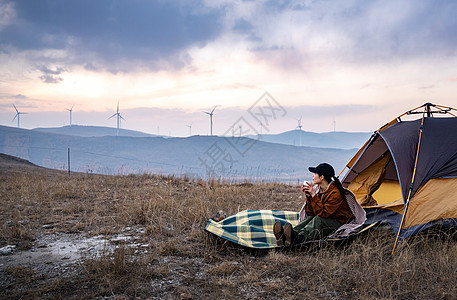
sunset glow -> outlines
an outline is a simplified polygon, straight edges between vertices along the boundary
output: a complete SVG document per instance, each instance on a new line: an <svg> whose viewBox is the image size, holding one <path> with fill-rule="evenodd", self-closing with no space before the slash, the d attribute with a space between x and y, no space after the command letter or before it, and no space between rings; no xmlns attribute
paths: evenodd
<svg viewBox="0 0 457 300"><path fill-rule="evenodd" d="M187 136L187 125L192 123L194 134L208 134L208 117L201 112L218 105L215 115L215 134L223 134L237 118L265 92L269 92L288 112L287 117L277 123L271 131L278 132L295 129L297 117L303 116L303 130L319 132L332 131L335 119L337 131L371 131L407 110L427 102L457 107L457 46L455 38L457 6L456 2L412 1L329 1L293 1L284 4L268 1L179 1L144 1L128 2L68 1L38 2L0 0L0 125L13 126L14 104L29 115L21 117L22 128L68 126L68 115L65 109L74 105L74 123L84 125L115 126L108 118L115 110L118 102L125 118L123 128L157 133L157 128L177 136Z"/></svg>

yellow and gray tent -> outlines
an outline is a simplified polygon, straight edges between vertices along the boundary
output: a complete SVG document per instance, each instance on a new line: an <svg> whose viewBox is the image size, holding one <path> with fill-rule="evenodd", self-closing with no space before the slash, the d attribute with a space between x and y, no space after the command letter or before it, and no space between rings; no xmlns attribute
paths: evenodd
<svg viewBox="0 0 457 300"><path fill-rule="evenodd" d="M407 112L388 123L375 132L365 144L350 161L347 166L348 170L342 178L343 185L353 192L362 206L367 211L367 224L383 221L390 225L397 235L397 239L411 236L428 227L436 224L457 226L457 157L457 118L453 113L453 108L427 103L419 107ZM415 120L404 120L414 116L420 116Z"/></svg>

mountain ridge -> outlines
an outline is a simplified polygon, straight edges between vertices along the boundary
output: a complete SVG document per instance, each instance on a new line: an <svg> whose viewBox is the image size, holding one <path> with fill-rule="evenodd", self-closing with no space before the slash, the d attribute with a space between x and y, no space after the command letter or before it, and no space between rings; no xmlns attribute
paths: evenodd
<svg viewBox="0 0 457 300"><path fill-rule="evenodd" d="M366 140L370 137L371 133L367 132L350 132L338 131L318 133L301 130L292 130L276 134L247 135L242 137L255 139L267 142L298 146L306 146L324 148L348 149L357 148L363 145ZM76 136L90 137L113 136L148 137L156 137L160 136L166 138L172 137L150 134L139 131L124 129L120 128L118 135L117 128L98 126L91 126L71 125L71 126L40 128L35 128L31 130L51 133L55 133Z"/></svg>
<svg viewBox="0 0 457 300"><path fill-rule="evenodd" d="M243 137L195 136L183 138L175 137L146 137L112 136L88 137L74 136L0 126L0 152L26 159L37 165L54 169L67 170L68 152L70 152L70 164L73 171L108 174L148 173L182 175L200 177L208 176L239 179L246 178L258 180L296 181L310 177L308 167L326 161L333 165L336 171L342 169L347 161L355 154L357 148L351 150L297 146L266 142Z"/></svg>
<svg viewBox="0 0 457 300"><path fill-rule="evenodd" d="M87 137L106 136L117 136L117 128L100 126L70 125L59 127L38 127L31 130L50 133L54 133L68 135ZM150 134L139 131L125 129L119 128L119 136L149 137L158 136L156 135Z"/></svg>
<svg viewBox="0 0 457 300"><path fill-rule="evenodd" d="M252 138L258 138L264 141L268 142L300 146L306 146L326 148L349 149L361 147L368 139L372 133L364 132L347 132L339 131L318 133L300 130L292 130L277 134L263 134L259 136L248 136Z"/></svg>

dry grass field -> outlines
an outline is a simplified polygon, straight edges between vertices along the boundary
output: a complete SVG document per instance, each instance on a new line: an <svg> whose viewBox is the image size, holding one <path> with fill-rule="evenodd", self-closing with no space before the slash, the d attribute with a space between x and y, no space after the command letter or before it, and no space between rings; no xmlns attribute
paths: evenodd
<svg viewBox="0 0 457 300"><path fill-rule="evenodd" d="M2 299L317 299L457 299L457 242L452 232L429 231L401 242L394 255L390 254L394 240L394 232L387 230L372 231L345 245L323 245L299 251L254 251L237 246L206 233L203 229L207 220L221 209L229 215L245 209L275 209L298 210L302 201L300 188L294 186L272 183L259 184L193 180L151 175L133 176L106 176L87 174L71 174L43 169L28 165L23 162L2 158L0 162L0 247L15 245L15 256L0 256L0 294ZM107 240L106 250L96 255L86 254L79 259L69 262L48 260L16 261L47 247L40 241L65 236L75 238L103 237ZM116 236L126 238L112 240Z"/></svg>

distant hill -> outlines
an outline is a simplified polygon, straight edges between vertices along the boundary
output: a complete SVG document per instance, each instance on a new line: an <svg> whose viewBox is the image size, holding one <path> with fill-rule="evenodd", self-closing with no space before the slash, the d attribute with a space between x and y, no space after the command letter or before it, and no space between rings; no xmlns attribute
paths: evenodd
<svg viewBox="0 0 457 300"><path fill-rule="evenodd" d="M3 166L7 165L14 166L33 167L39 167L32 163L27 160L23 159L13 156L2 153L0 153L0 164Z"/></svg>
<svg viewBox="0 0 457 300"><path fill-rule="evenodd" d="M38 172L47 170L51 174L61 171L52 170L48 170L45 168L36 165L27 160L17 157L1 153L0 152L0 172L6 172L10 173L12 172L16 173L29 172Z"/></svg>
<svg viewBox="0 0 457 300"><path fill-rule="evenodd" d="M259 139L266 142L278 143L290 145L314 147L347 149L359 148L367 141L371 134L372 133L358 132L337 132L317 133L297 130L293 130L278 134L263 134L259 136L250 136L248 137Z"/></svg>
<svg viewBox="0 0 457 300"><path fill-rule="evenodd" d="M297 146L303 146L325 148L347 149L360 148L365 142L370 137L371 133L357 132L337 132L317 133L297 130L293 130L278 134L263 134L259 136L245 136L245 137L263 141L264 142L278 143L283 144ZM117 136L117 129L112 127L90 126L73 125L71 126L44 128L38 128L32 129L35 131L84 137ZM156 135L148 134L143 132L123 129L119 129L119 136L134 137L159 137Z"/></svg>
<svg viewBox="0 0 457 300"><path fill-rule="evenodd" d="M61 134L74 136L89 137L112 136L117 136L117 128L96 126L90 126L73 125L69 126L59 127L39 128L36 128L32 130L39 131L43 132ZM123 129L119 128L119 136L140 137L152 137L157 135L148 134L143 132Z"/></svg>
<svg viewBox="0 0 457 300"><path fill-rule="evenodd" d="M333 165L338 173L355 153L357 149L348 150L310 147L302 147L264 142L248 138L199 136L183 138L107 136L95 137L83 137L49 133L36 130L29 130L0 126L0 152L20 157L40 166L63 170L67 169L67 153L70 148L70 162L72 171L114 174L147 173L185 175L203 177L210 175L227 178L246 178L256 180L276 180L293 182L311 178L307 168L324 161Z"/></svg>

